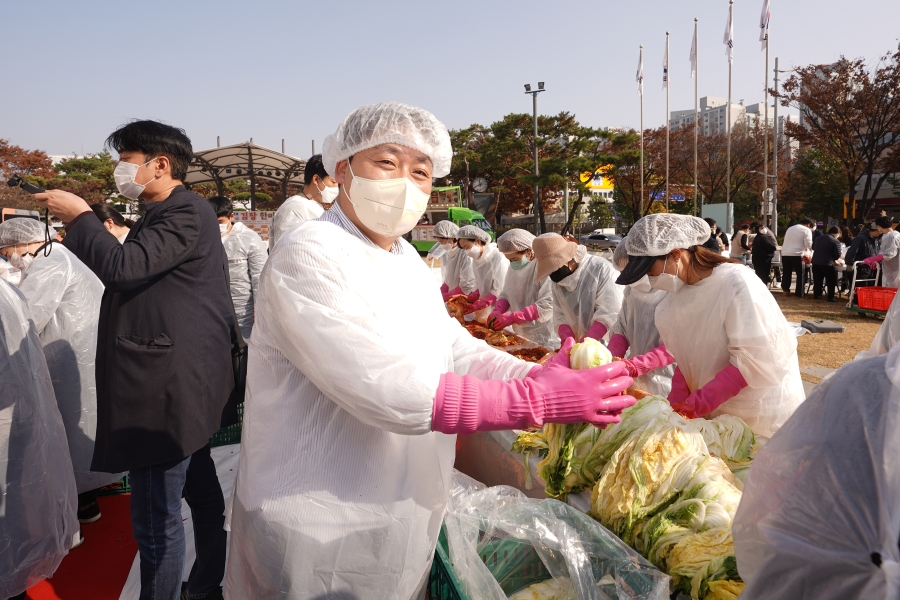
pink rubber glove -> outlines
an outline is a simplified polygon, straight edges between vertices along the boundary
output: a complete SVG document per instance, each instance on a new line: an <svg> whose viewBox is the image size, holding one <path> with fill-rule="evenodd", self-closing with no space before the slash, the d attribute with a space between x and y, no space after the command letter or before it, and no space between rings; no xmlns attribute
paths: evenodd
<svg viewBox="0 0 900 600"><path fill-rule="evenodd" d="M612 335L609 343L607 347L613 357L623 358L630 345L626 337L618 333Z"/></svg>
<svg viewBox="0 0 900 600"><path fill-rule="evenodd" d="M674 410L689 418L694 418L710 414L721 405L735 396L748 385L741 373L735 366L730 364L723 369L710 381L700 389L692 393L682 402L672 405Z"/></svg>
<svg viewBox="0 0 900 600"><path fill-rule="evenodd" d="M492 305L496 302L496 296L491 294L483 298L477 300L469 304L468 308L464 314L470 314L477 311L488 307Z"/></svg>
<svg viewBox="0 0 900 600"><path fill-rule="evenodd" d="M664 344L661 345L647 353L628 359L622 361L627 364L629 376L636 378L650 371L668 366L674 362L674 358L667 351Z"/></svg>
<svg viewBox="0 0 900 600"><path fill-rule="evenodd" d="M546 423L576 423L589 422L600 427L621 421L620 412L636 403L633 397L620 395L633 381L625 375L625 366L618 362L586 370L573 371L559 365L549 363L532 378L516 379L506 381L482 380L470 375L463 376L447 373L441 376L433 407L432 430L448 434L528 428Z"/></svg>
<svg viewBox="0 0 900 600"><path fill-rule="evenodd" d="M502 298L497 301L491 314L489 320L498 316L508 311L510 307L509 302L505 299Z"/></svg>
<svg viewBox="0 0 900 600"><path fill-rule="evenodd" d="M668 398L669 402L673 407L678 404L682 404L691 393L691 392L679 367L676 365L672 381L672 388Z"/></svg>
<svg viewBox="0 0 900 600"><path fill-rule="evenodd" d="M574 333L572 329L569 325L564 323L558 327L558 335L561 341L565 342L567 338L574 339Z"/></svg>
<svg viewBox="0 0 900 600"><path fill-rule="evenodd" d="M875 256L869 257L863 260L862 263L866 266L871 266L884 260L883 254L880 254Z"/></svg>
<svg viewBox="0 0 900 600"><path fill-rule="evenodd" d="M477 301L480 297L480 293L479 289L474 291L468 295L466 299L468 303L471 303Z"/></svg>
<svg viewBox="0 0 900 600"><path fill-rule="evenodd" d="M446 292L443 292L443 288L446 287L446 283L442 288L443 299L446 303L452 296L459 295L463 294L463 290L458 286L455 288Z"/></svg>
<svg viewBox="0 0 900 600"><path fill-rule="evenodd" d="M492 328L499 331L511 325L535 321L539 318L539 313L536 305L531 305L521 310L496 316L491 323Z"/></svg>
<svg viewBox="0 0 900 600"><path fill-rule="evenodd" d="M585 335L581 340L582 341L586 338L591 338L599 341L607 334L608 328L603 323L599 322L594 322L591 326L588 331Z"/></svg>

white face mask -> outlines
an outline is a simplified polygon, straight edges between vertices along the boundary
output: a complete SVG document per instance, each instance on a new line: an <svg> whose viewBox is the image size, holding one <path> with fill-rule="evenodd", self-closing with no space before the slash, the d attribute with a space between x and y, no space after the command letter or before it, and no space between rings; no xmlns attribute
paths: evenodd
<svg viewBox="0 0 900 600"><path fill-rule="evenodd" d="M652 288L649 277L646 274L637 281L629 285L631 288L644 293L650 292Z"/></svg>
<svg viewBox="0 0 900 600"><path fill-rule="evenodd" d="M157 178L155 177L144 184L138 184L134 180L139 168L157 159L153 158L142 165L119 161L114 170L113 176L118 190L121 195L131 200L137 201L147 185Z"/></svg>
<svg viewBox="0 0 900 600"><path fill-rule="evenodd" d="M34 254L26 252L23 256L19 254L16 248L10 257L9 262L12 267L18 269L24 273L34 260Z"/></svg>
<svg viewBox="0 0 900 600"><path fill-rule="evenodd" d="M768 230L766 227L762 227L759 229L759 233L761 234L765 234L769 231Z"/></svg>
<svg viewBox="0 0 900 600"><path fill-rule="evenodd" d="M219 223L220 234L223 238L229 231L229 224L225 224Z"/></svg>
<svg viewBox="0 0 900 600"><path fill-rule="evenodd" d="M481 257L483 252L482 248L474 244L473 246L465 250L466 254L474 259L478 259Z"/></svg>
<svg viewBox="0 0 900 600"><path fill-rule="evenodd" d="M674 275L666 273L665 268L667 264L667 256L664 266L663 273L655 277L652 276L648 277L651 287L657 289L672 293L676 293L684 285L684 281L679 278L678 274L680 262L676 262L676 274Z"/></svg>
<svg viewBox="0 0 900 600"><path fill-rule="evenodd" d="M449 244L440 244L440 246L446 254L452 251L454 247L453 245L448 243Z"/></svg>
<svg viewBox="0 0 900 600"><path fill-rule="evenodd" d="M339 193L339 189L337 186L333 187L326 186L325 187L323 183L323 189L319 190L320 194L321 203L325 205L331 205L336 199Z"/></svg>
<svg viewBox="0 0 900 600"><path fill-rule="evenodd" d="M366 179L355 176L348 164L348 168L352 179L352 185L345 189L347 196L354 207L357 216L363 225L375 233L387 237L400 237L413 229L426 209L430 195L421 191L408 177L379 180Z"/></svg>

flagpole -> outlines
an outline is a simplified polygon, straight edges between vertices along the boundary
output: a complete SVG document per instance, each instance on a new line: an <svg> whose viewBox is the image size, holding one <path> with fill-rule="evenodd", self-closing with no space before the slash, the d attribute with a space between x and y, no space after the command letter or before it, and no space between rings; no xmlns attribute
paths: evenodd
<svg viewBox="0 0 900 600"><path fill-rule="evenodd" d="M666 212L669 213L669 169L670 147L669 143L670 137L670 129L671 121L669 109L669 79L668 68L669 46L669 33L667 30L666 35L666 71L665 75L666 79L666 120L667 124L666 131L666 182L665 186L666 200L665 204Z"/></svg>
<svg viewBox="0 0 900 600"><path fill-rule="evenodd" d="M643 217L644 209L644 137L643 114L643 94L641 88L640 99L640 190L641 198L640 202L641 214L639 218ZM642 67L642 45L640 45L640 61L639 63Z"/></svg>
<svg viewBox="0 0 900 600"><path fill-rule="evenodd" d="M727 123L727 172L726 195L726 212L725 231L727 232L731 230L730 219L730 214L731 204L730 197L731 175L732 168L730 160L731 156L732 122L731 118L732 104L732 81L733 59L729 56L728 88ZM733 30L733 0L729 0L729 21Z"/></svg>
<svg viewBox="0 0 900 600"><path fill-rule="evenodd" d="M695 83L695 107L694 164L694 198L693 215L697 216L698 171L698 144L699 126L699 101L698 90L699 70L698 66L699 60L698 18L694 18L695 30L694 34L695 44L695 73L694 77Z"/></svg>

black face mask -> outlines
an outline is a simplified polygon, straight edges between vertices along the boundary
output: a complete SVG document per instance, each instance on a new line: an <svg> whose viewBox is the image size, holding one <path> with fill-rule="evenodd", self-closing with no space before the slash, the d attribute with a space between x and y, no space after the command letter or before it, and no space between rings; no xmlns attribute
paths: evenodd
<svg viewBox="0 0 900 600"><path fill-rule="evenodd" d="M559 283L573 273L572 269L570 269L568 265L564 265L549 275L550 279L555 283Z"/></svg>

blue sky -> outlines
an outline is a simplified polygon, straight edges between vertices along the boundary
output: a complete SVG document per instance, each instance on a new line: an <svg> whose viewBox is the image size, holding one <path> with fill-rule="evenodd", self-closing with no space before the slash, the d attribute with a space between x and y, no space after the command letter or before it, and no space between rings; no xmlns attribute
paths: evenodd
<svg viewBox="0 0 900 600"><path fill-rule="evenodd" d="M52 2L12 0L2 3L3 33L0 46L5 65L0 105L0 139L53 154L97 152L110 131L131 118L157 118L186 129L196 150L215 147L217 134L225 145L249 140L278 150L284 137L288 154L307 157L314 138L318 149L348 111L363 104L393 99L428 108L451 128L495 121L510 112L531 112L530 97L523 93L523 83L546 81L547 91L538 97L541 114L571 111L582 123L593 126L638 126L639 112L634 80L640 43L644 45L645 126L663 125L666 105L660 81L666 30L670 31L671 110L692 108L693 92L688 60L694 17L700 18L700 95L727 95L727 63L722 42L728 7L727 0L534 1L456 0L451 2L269 1ZM873 59L897 47L900 1L872 0L852 3L835 0L772 0L771 57L780 56L782 67L835 61L840 55ZM733 99L753 103L763 100L764 55L757 40L761 0L736 0Z"/></svg>

